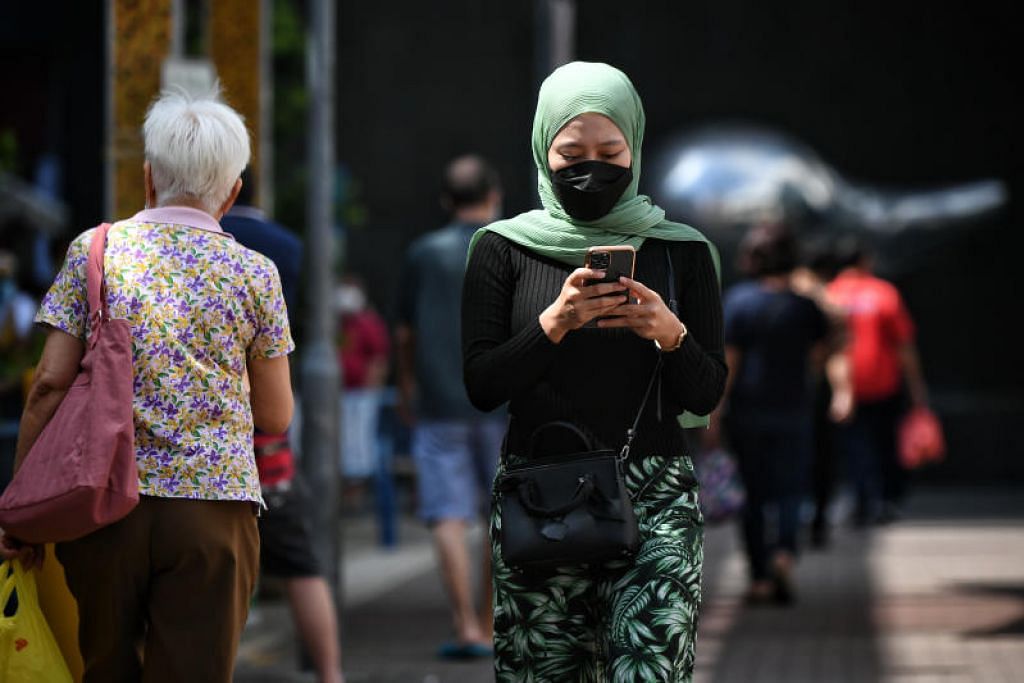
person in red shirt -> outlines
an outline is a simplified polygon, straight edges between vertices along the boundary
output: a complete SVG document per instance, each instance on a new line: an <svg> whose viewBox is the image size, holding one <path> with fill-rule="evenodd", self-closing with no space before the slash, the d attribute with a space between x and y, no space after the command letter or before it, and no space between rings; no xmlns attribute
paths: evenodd
<svg viewBox="0 0 1024 683"><path fill-rule="evenodd" d="M336 292L336 306L339 317L339 343L338 354L346 394L341 407L343 429L341 470L348 486L347 492L350 500L361 501L366 481L374 475L378 464L377 433L382 396L381 391L387 375L390 345L386 323L369 304L362 281L357 277L350 275L343 278Z"/></svg>
<svg viewBox="0 0 1024 683"><path fill-rule="evenodd" d="M828 287L828 298L845 312L848 324L848 343L847 348L855 406L854 419L841 431L856 496L855 523L862 525L872 522L889 521L897 517L906 494L906 472L899 461L896 448L898 423L908 400L915 406L927 406L928 395L915 342L915 327L902 298L895 286L873 274L871 254L858 242L851 241L841 246L841 262L846 266Z"/></svg>

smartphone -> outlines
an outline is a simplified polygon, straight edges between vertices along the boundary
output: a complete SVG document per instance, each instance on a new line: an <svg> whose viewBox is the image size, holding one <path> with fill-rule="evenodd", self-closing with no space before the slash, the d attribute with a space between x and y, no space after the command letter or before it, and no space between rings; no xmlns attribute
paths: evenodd
<svg viewBox="0 0 1024 683"><path fill-rule="evenodd" d="M600 279L589 279L585 284L590 285L602 283L618 282L620 277L634 278L636 254L635 248L628 245L620 246L597 246L588 248L585 257L584 266L591 269L605 271L605 277ZM595 326L597 320L616 316L603 316L590 322L585 326ZM629 291L624 289L617 293L629 297ZM635 303L631 296L626 303Z"/></svg>
<svg viewBox="0 0 1024 683"><path fill-rule="evenodd" d="M588 248L585 257L585 267L596 270L603 270L607 274L601 279L591 279L587 281L586 285L611 282L618 282L619 278L623 277L634 278L636 254L635 248L629 245L621 246L597 246Z"/></svg>

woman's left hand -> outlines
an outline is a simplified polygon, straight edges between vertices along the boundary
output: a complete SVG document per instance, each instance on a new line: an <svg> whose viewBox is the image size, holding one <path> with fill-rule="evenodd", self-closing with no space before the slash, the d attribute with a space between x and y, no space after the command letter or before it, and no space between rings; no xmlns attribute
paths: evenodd
<svg viewBox="0 0 1024 683"><path fill-rule="evenodd" d="M638 303L625 303L609 311L606 315L617 317L599 320L597 324L602 328L629 328L643 339L656 340L664 348L674 348L685 328L682 323L668 307L657 292L630 278L622 277L619 281L630 290L632 296Z"/></svg>

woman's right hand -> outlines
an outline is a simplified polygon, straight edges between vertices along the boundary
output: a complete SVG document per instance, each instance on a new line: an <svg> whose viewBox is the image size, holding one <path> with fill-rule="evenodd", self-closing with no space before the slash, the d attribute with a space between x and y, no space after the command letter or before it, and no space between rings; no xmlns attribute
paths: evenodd
<svg viewBox="0 0 1024 683"><path fill-rule="evenodd" d="M45 555L45 549L44 545L26 544L6 534L0 528L0 560L20 560L25 569L41 569Z"/></svg>
<svg viewBox="0 0 1024 683"><path fill-rule="evenodd" d="M606 272L585 268L578 268L569 275L564 282L561 292L554 302L539 315L540 324L545 333L552 342L559 343L568 332L579 328L594 319L607 314L616 307L626 302L627 296L618 293L623 291L623 285L617 282L586 285L587 280L604 278Z"/></svg>

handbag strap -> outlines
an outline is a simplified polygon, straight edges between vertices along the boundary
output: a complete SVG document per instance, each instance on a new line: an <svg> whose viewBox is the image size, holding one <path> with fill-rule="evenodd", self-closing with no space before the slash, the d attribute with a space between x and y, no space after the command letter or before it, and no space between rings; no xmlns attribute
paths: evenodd
<svg viewBox="0 0 1024 683"><path fill-rule="evenodd" d="M639 409L630 428L627 430L626 441L619 455L620 462L624 462L628 457L638 429L639 422L656 382L658 387L657 396L657 415L659 422L662 416L661 401L661 370L663 363L663 354L659 351L657 355L657 360L646 389ZM668 278L668 299L667 304L672 313L678 318L678 304L676 292L675 272L670 250L666 244L665 252Z"/></svg>
<svg viewBox="0 0 1024 683"><path fill-rule="evenodd" d="M584 451L590 451L594 449L590 439L575 425L567 421L561 420L546 423L537 428L531 435L528 452L530 458L534 456L540 435L546 432L550 432L556 429L562 429L574 435L581 443Z"/></svg>
<svg viewBox="0 0 1024 683"><path fill-rule="evenodd" d="M656 382L660 377L660 371L663 362L661 353L659 352L657 358L656 364L649 381L646 389L639 409L630 428L627 430L626 441L619 455L619 459L622 463L628 458L633 440L635 438L640 420L648 402L653 388Z"/></svg>
<svg viewBox="0 0 1024 683"><path fill-rule="evenodd" d="M679 315L678 301L676 291L676 281L673 262L669 248L666 244L665 252L667 269L668 283L668 290L667 288L668 297L667 306L678 319Z"/></svg>
<svg viewBox="0 0 1024 683"><path fill-rule="evenodd" d="M97 227L92 239L87 264L87 292L90 320L99 312L101 321L109 318L109 314L106 293L104 266L104 255L107 235L111 226L109 223L104 223Z"/></svg>

